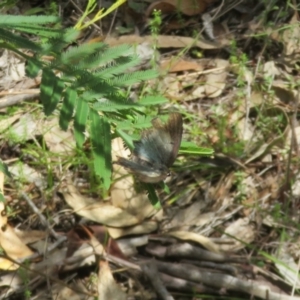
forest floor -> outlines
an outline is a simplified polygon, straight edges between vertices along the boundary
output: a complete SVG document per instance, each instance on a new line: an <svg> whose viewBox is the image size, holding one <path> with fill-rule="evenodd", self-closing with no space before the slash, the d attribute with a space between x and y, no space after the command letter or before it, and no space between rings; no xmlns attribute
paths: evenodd
<svg viewBox="0 0 300 300"><path fill-rule="evenodd" d="M31 80L25 74L26 61L10 51L0 50L0 157L13 177L1 178L4 194L6 215L1 222L0 245L4 253L0 258L0 299L270 299L300 299L299 267L300 263L300 178L299 174L300 128L298 117L300 100L300 7L298 1L252 1L184 0L141 1L131 0L82 32L78 44L104 42L111 47L126 44L134 46L142 61L140 69L155 68L160 74L158 78L143 83L142 90L155 90L168 99L167 103L144 109L149 118L166 115L175 110L183 116L182 146L164 186L154 184L159 201L155 206L134 177L121 167L113 164L112 185L105 195L99 180L94 173L88 136L82 150L77 148L72 129L60 130L57 112L46 118L39 100L41 76ZM13 7L3 5L1 14L26 15L37 13L60 15L64 27L73 27L85 11L85 1L62 3L27 3L20 1ZM120 138L112 139L112 157L120 156L127 157L129 153ZM140 96L141 86L134 86L130 92L135 102ZM183 147L189 143L199 146L194 154ZM129 134L141 134L128 130Z"/></svg>

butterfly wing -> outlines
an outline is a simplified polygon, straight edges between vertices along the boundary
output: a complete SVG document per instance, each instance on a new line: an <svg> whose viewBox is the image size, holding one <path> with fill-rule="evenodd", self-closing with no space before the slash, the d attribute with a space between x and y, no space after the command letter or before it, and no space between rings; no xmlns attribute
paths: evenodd
<svg viewBox="0 0 300 300"><path fill-rule="evenodd" d="M143 131L141 139L138 141L134 142L134 152L133 150L134 155L141 159L153 164L158 164L165 165L166 160L166 156L168 157L172 147L165 147L165 145L171 145L170 135L164 130L159 130L155 128L151 128Z"/></svg>
<svg viewBox="0 0 300 300"><path fill-rule="evenodd" d="M131 160L126 159L122 157L118 157L118 160L114 163L121 165L132 173L136 175L140 181L150 183L154 183L159 182L163 180L168 176L169 171L166 166L160 165L152 165L152 164L147 162L147 161L142 160L135 156L132 156Z"/></svg>
<svg viewBox="0 0 300 300"><path fill-rule="evenodd" d="M177 113L171 113L167 123L165 124L158 118L153 119L152 122L153 128L147 129L142 132L142 136L140 140L134 143L134 154L141 159L145 160L154 164L161 164L170 167L174 162L178 153L181 141L183 128L182 127L182 119L181 114Z"/></svg>
<svg viewBox="0 0 300 300"><path fill-rule="evenodd" d="M154 183L163 180L167 177L169 172L168 168L173 164L177 156L181 141L183 128L182 125L182 116L178 113L171 113L169 117L168 121L165 125L160 119L156 118L152 120L152 128L144 130L140 140L134 142L134 149L130 160L120 157L118 159L117 164L121 165L137 176L141 181Z"/></svg>
<svg viewBox="0 0 300 300"><path fill-rule="evenodd" d="M165 156L165 165L169 167L173 164L177 156L181 142L183 130L183 124L182 117L180 113L171 113L170 115L167 123L162 125L162 122L158 119L154 119L152 123L155 128L160 128L165 131L168 135L170 139L165 139L163 142L163 148L161 149Z"/></svg>

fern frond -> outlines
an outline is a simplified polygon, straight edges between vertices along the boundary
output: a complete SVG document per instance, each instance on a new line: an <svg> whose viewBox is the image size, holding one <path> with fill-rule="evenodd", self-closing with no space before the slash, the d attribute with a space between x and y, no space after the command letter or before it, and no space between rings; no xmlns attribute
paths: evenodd
<svg viewBox="0 0 300 300"><path fill-rule="evenodd" d="M141 106L139 103L135 103L131 101L124 101L126 99L122 99L123 101L120 101L120 99L113 99L114 98L112 95L112 99L109 99L104 98L100 100L98 100L95 104L94 102L93 108L98 111L110 112L117 111L126 110L141 107Z"/></svg>
<svg viewBox="0 0 300 300"><path fill-rule="evenodd" d="M29 41L29 40L22 37L14 34L8 31L1 28L0 29L0 39L13 44L14 45L20 47L18 48L28 49L34 51L38 51L42 48L40 46L33 42Z"/></svg>
<svg viewBox="0 0 300 300"><path fill-rule="evenodd" d="M108 69L116 63L117 63L119 58L125 57L129 57L128 53L133 50L130 50L130 46L126 45L123 45L116 47L109 48L106 44L102 44L105 46L101 49L103 51L99 52L101 51L96 52L91 56L86 58L81 61L80 66L84 68L95 69L103 68ZM131 61L134 57L130 57Z"/></svg>
<svg viewBox="0 0 300 300"><path fill-rule="evenodd" d="M87 103L87 102L82 99L78 99L77 104L74 120L74 134L77 146L81 148L84 142L85 138L84 132L85 132L87 124L87 121L89 114L90 109Z"/></svg>
<svg viewBox="0 0 300 300"><path fill-rule="evenodd" d="M51 38L60 36L62 33L62 29L58 29L48 28L37 25L33 25L21 24L23 25L10 26L6 26L7 29L20 31L25 32L31 34L37 35L37 34L42 37L44 37Z"/></svg>
<svg viewBox="0 0 300 300"><path fill-rule="evenodd" d="M129 57L125 57L121 59L120 60L116 65L109 67L104 68L101 70L95 72L96 76L100 78L103 78L108 79L113 77L116 75L122 74L127 71L131 68L137 66L140 60L133 58Z"/></svg>
<svg viewBox="0 0 300 300"><path fill-rule="evenodd" d="M82 68L87 69L89 68L89 65L86 63L87 59L92 61L94 65L95 61L95 60L90 57L91 56L97 51L103 50L104 47L107 47L107 45L101 43L97 44L96 43L94 44L84 44L78 47L74 47L63 53L60 57L60 62L66 64L70 64L68 63L74 64L75 62L78 66L78 68Z"/></svg>
<svg viewBox="0 0 300 300"><path fill-rule="evenodd" d="M60 18L56 16L24 16L18 15L20 16L10 15L1 15L0 20L0 26L3 27L10 26L14 26L28 24L44 24L55 23L59 22Z"/></svg>
<svg viewBox="0 0 300 300"><path fill-rule="evenodd" d="M117 76L111 80L111 84L113 85L120 86L129 86L139 82L152 79L157 77L158 74L156 70L144 70L146 71L141 71L125 74Z"/></svg>
<svg viewBox="0 0 300 300"><path fill-rule="evenodd" d="M105 189L108 190L110 186L111 178L111 168L112 170L111 161L112 161L111 156L111 143L110 124L107 119L107 118L99 115L97 111L91 110L90 113L91 126L90 127L90 135L93 148L92 148L94 159L94 169L97 175L101 176Z"/></svg>
<svg viewBox="0 0 300 300"><path fill-rule="evenodd" d="M139 102L142 106L146 106L153 105L163 104L168 102L168 99L160 95L149 95L140 99Z"/></svg>
<svg viewBox="0 0 300 300"><path fill-rule="evenodd" d="M114 86L108 81L104 80L100 80L92 74L85 73L85 74L84 74L81 69L78 73L79 77L76 81L76 85L83 87L84 87L87 93L94 93L99 95L96 97L100 97L111 92L111 93L115 93L120 89L116 86Z"/></svg>
<svg viewBox="0 0 300 300"><path fill-rule="evenodd" d="M106 64L120 57L128 56L133 52L132 47L126 44L124 44L122 45L113 47L106 49L106 51L102 53L101 52L101 57L98 58L102 60L100 60L96 63L100 65L103 63L106 65Z"/></svg>
<svg viewBox="0 0 300 300"><path fill-rule="evenodd" d="M52 53L53 56L59 61L60 57L63 52L61 51L68 45L72 42L79 36L80 32L77 31L73 29L69 29L67 30L61 30L61 33L57 37L49 39L48 43L44 43L41 45L43 50L39 53L43 54Z"/></svg>

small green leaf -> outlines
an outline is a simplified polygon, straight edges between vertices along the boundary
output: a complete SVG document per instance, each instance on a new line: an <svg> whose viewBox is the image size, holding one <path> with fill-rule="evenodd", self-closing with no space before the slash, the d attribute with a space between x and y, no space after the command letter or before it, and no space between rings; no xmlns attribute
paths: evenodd
<svg viewBox="0 0 300 300"><path fill-rule="evenodd" d="M59 21L61 19L57 16L48 16L44 15L40 16L30 16L12 15L2 15L1 18L0 23L2 27L10 25L14 26L17 24L42 24L55 23Z"/></svg>
<svg viewBox="0 0 300 300"><path fill-rule="evenodd" d="M89 112L89 107L86 101L82 100L83 99L78 99L77 104L75 116L74 125L74 133L76 142L78 147L81 148L84 142L85 138L84 133L86 126L87 119Z"/></svg>
<svg viewBox="0 0 300 300"><path fill-rule="evenodd" d="M103 184L106 190L108 190L110 186L111 180L111 168L112 170L111 162L112 158L111 157L111 140L110 125L106 117L100 116L97 111L91 109L90 114L90 132L91 142L93 147L94 165L95 173L101 177L103 181Z"/></svg>
<svg viewBox="0 0 300 300"><path fill-rule="evenodd" d="M38 74L41 68L41 65L37 60L33 59L29 59L27 60L26 71L26 75L30 77L31 78L35 78Z"/></svg>
<svg viewBox="0 0 300 300"><path fill-rule="evenodd" d="M54 74L51 70L47 69L46 68L43 72L42 76L41 85L41 92L40 96L42 103L44 107L44 113L48 116L54 111L58 103L61 98L61 95L64 88L64 82L54 75Z"/></svg>
<svg viewBox="0 0 300 300"><path fill-rule="evenodd" d="M0 193L0 202L1 202L5 203L5 199L3 194L1 190Z"/></svg>
<svg viewBox="0 0 300 300"><path fill-rule="evenodd" d="M7 165L0 160L0 172L4 173L6 176L11 177L12 177L12 176L8 169Z"/></svg>
<svg viewBox="0 0 300 300"><path fill-rule="evenodd" d="M13 33L12 33L9 31L1 28L1 17L0 20L0 40L8 41L14 45L17 45L18 48L27 49L29 49L33 51L38 51L42 48L40 46L33 42L28 39L29 38L22 37Z"/></svg>
<svg viewBox="0 0 300 300"><path fill-rule="evenodd" d="M195 144L191 142L183 141L182 141L179 152L181 154L185 154L202 155L211 156L214 152L214 150L210 148L207 148L199 147Z"/></svg>
<svg viewBox="0 0 300 300"><path fill-rule="evenodd" d="M51 70L45 69L44 68L42 76L40 90L41 88L40 98L43 105L45 108L45 106L49 101L50 103L51 96L53 92L54 86L55 76Z"/></svg>
<svg viewBox="0 0 300 300"><path fill-rule="evenodd" d="M122 138L122 139L125 143L129 149L133 150L134 147L133 142L132 136L129 135L122 130L118 129L116 129L116 134L117 132L118 136Z"/></svg>
<svg viewBox="0 0 300 300"><path fill-rule="evenodd" d="M142 106L137 103L129 102L122 102L124 103L114 101L112 100L104 100L103 102L99 102L95 103L93 107L97 110L99 110L109 112L117 111L122 110L127 110L131 108L141 107Z"/></svg>
<svg viewBox="0 0 300 300"><path fill-rule="evenodd" d="M71 88L67 88L64 93L64 95L62 107L60 111L59 124L62 129L66 131L68 127L68 125L72 118L75 105L77 97L77 91Z"/></svg>
<svg viewBox="0 0 300 300"><path fill-rule="evenodd" d="M49 104L47 108L47 110L46 115L50 115L55 109L57 105L61 98L62 92L63 94L64 86L65 86L63 81L58 78L57 79L54 86L53 92L50 103Z"/></svg>
<svg viewBox="0 0 300 300"><path fill-rule="evenodd" d="M153 184L152 184L147 183L143 184L146 190L147 190L148 198L153 206L157 209L159 209L161 208L161 204L157 195L154 187Z"/></svg>
<svg viewBox="0 0 300 300"><path fill-rule="evenodd" d="M153 96L153 95L151 96L147 96L140 99L138 103L141 105L145 106L154 105L163 104L168 102L168 99L160 95Z"/></svg>

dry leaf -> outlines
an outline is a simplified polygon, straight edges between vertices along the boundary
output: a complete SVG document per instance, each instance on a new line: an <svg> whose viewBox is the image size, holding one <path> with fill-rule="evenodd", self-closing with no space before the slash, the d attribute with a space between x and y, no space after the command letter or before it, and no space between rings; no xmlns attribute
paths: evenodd
<svg viewBox="0 0 300 300"><path fill-rule="evenodd" d="M127 295L122 291L120 287L115 281L113 277L109 266L107 261L101 261L99 270L98 279L98 299L101 300L111 300L113 299L124 300L128 299Z"/></svg>
<svg viewBox="0 0 300 300"><path fill-rule="evenodd" d="M75 282L71 284L71 287L74 287L74 289L67 287L69 286L64 286L60 284L55 284L51 286L51 289L52 299L59 300L67 300L65 299L72 300L93 300L96 298L91 296L89 298L84 292L84 286L79 282ZM83 290L82 294L78 291L79 287L80 286Z"/></svg>
<svg viewBox="0 0 300 300"><path fill-rule="evenodd" d="M151 4L148 8L146 12L146 16L150 16L152 14L153 10L160 10L163 14L175 12L180 12L186 15L190 16L197 15L201 13L205 10L207 6L207 2L204 0L183 0L185 1L179 0L164 0L160 1L157 1Z"/></svg>
<svg viewBox="0 0 300 300"><path fill-rule="evenodd" d="M138 236L121 238L117 240L117 243L120 249L125 256L130 257L137 254L137 247L144 246L148 244L148 235L140 235Z"/></svg>
<svg viewBox="0 0 300 300"><path fill-rule="evenodd" d="M20 117L19 121L12 126L9 133L13 134L15 139L22 141L32 139L37 133L37 126L38 122L37 119L30 114L29 113Z"/></svg>
<svg viewBox="0 0 300 300"><path fill-rule="evenodd" d="M16 260L24 258L32 255L33 253L26 245L17 235L14 230L7 222L7 217L4 202L0 201L0 247L5 253L9 258ZM1 257L0 260L0 269L7 270L15 270L19 268L19 265L13 263L8 259ZM3 190L4 178L4 174L0 171L0 190L4 191Z"/></svg>
<svg viewBox="0 0 300 300"><path fill-rule="evenodd" d="M218 49L224 47L213 42L207 41L203 39L199 39L197 40L194 38L179 36L159 35L157 38L152 36L125 35L118 37L108 37L105 39L105 43L111 46L115 46L123 44L141 44L146 42L148 43L157 45L158 48L177 48L194 47L198 47L202 49Z"/></svg>
<svg viewBox="0 0 300 300"><path fill-rule="evenodd" d="M270 61L266 62L263 66L263 71L264 75L270 77L274 78L276 76L281 74L281 73L278 68L275 64L275 62L273 61Z"/></svg>
<svg viewBox="0 0 300 300"><path fill-rule="evenodd" d="M65 260L66 256L66 248L55 248L55 249L49 252L47 252L47 254L42 261L36 263L32 263L30 267L32 271L31 273L30 271L30 275L33 279L36 275L37 274L33 271L35 270L41 272L44 276L48 276L48 275L52 276L56 276L57 274L57 269L59 265L63 270L65 268L65 264L66 264ZM45 243L43 240L43 248L41 242L36 242L40 244L40 246L36 248L41 249L41 253L44 253L45 249ZM81 257L81 261L83 261L85 257ZM46 245L49 246L49 240Z"/></svg>
<svg viewBox="0 0 300 300"><path fill-rule="evenodd" d="M46 144L50 151L55 153L68 154L72 153L75 147L75 142L74 137L70 129L66 131L60 129L58 122L56 118L55 118L48 120L48 119L43 122L40 123L40 130L42 133Z"/></svg>
<svg viewBox="0 0 300 300"><path fill-rule="evenodd" d="M289 253L288 249L289 243L285 242L280 242L280 246L276 252L277 259L274 261L275 265L279 271L279 272L286 281L286 283L295 288L298 289L300 288L300 282L298 274L299 274L299 265L296 264L294 259Z"/></svg>
<svg viewBox="0 0 300 300"><path fill-rule="evenodd" d="M120 208L98 201L97 202L91 199L89 199L81 195L73 185L69 184L67 187L67 191L63 193L65 199L69 206L73 208L76 214L80 215L90 220L110 226L116 227L131 226L140 223L139 218L131 214Z"/></svg>
<svg viewBox="0 0 300 300"><path fill-rule="evenodd" d="M30 183L34 183L38 188L44 189L47 187L47 183L42 175L32 168L26 164L17 163L9 166L9 171L14 175L16 179L22 182Z"/></svg>
<svg viewBox="0 0 300 300"><path fill-rule="evenodd" d="M5 76L2 77L0 83L0 90L6 90L10 89L15 85L17 81L21 81L25 76L25 63L24 59L21 58L11 51L6 50L4 49L0 58L0 68L1 70L5 70Z"/></svg>
<svg viewBox="0 0 300 300"><path fill-rule="evenodd" d="M224 251L236 251L242 249L247 246L246 245L246 244L250 244L255 238L255 233L253 225L252 226L249 218L239 218L227 227L224 234L223 233L222 238L226 238L227 239L229 238L232 240L232 244L224 245L226 244L220 245L220 248ZM230 238L231 236L234 238Z"/></svg>
<svg viewBox="0 0 300 300"><path fill-rule="evenodd" d="M226 83L227 74L228 74L227 68L229 65L229 61L227 60L219 59L215 59L214 62L214 67L216 70L212 69L210 73L206 75L205 94L206 92L207 97L211 98L215 98L221 95L225 87Z"/></svg>
<svg viewBox="0 0 300 300"><path fill-rule="evenodd" d="M125 236L132 235L147 234L157 230L158 226L157 222L153 221L144 221L143 223L138 225L124 228L117 228L107 227L108 232L111 237L116 239L117 238Z"/></svg>
<svg viewBox="0 0 300 300"><path fill-rule="evenodd" d="M172 73L186 71L192 71L190 70L198 71L202 71L203 69L203 65L201 64L199 64L195 61L185 59L181 58L170 58L172 59L167 59L162 61L160 65L160 69L163 71L168 71L166 72Z"/></svg>
<svg viewBox="0 0 300 300"><path fill-rule="evenodd" d="M219 246L210 240L209 238L199 234L191 232L183 231L172 231L174 232L170 232L166 235L169 235L177 238L181 240L190 241L192 241L200 244L205 248L213 252L217 253L221 252L219 250Z"/></svg>
<svg viewBox="0 0 300 300"><path fill-rule="evenodd" d="M22 115L21 113L16 113L12 116L10 116L7 118L0 120L0 132L3 132L12 126L12 124L16 122Z"/></svg>
<svg viewBox="0 0 300 300"><path fill-rule="evenodd" d="M7 224L7 225L0 228L0 246L4 251L7 256L15 260L22 259L20 258L25 258L32 255L34 253L25 245L16 234L13 228ZM1 259L0 269L6 269L13 270L18 268L19 266L5 259Z"/></svg>
<svg viewBox="0 0 300 300"><path fill-rule="evenodd" d="M0 285L1 287L5 287L5 292L3 291L1 296L5 299L3 296L5 295L9 295L22 287L24 283L24 278L21 278L20 273L14 272L8 272L6 275L2 274L1 275ZM1 260L0 258L0 265L2 265ZM5 298L8 299L9 297Z"/></svg>
<svg viewBox="0 0 300 300"><path fill-rule="evenodd" d="M177 230L184 231L188 230L193 226L202 227L206 220L210 218L214 213L213 212L209 213L209 217L207 218L202 214L205 209L206 205L205 201L196 201L190 205L186 207L183 207L176 212L168 224L168 228L173 228Z"/></svg>
<svg viewBox="0 0 300 300"><path fill-rule="evenodd" d="M21 239L23 243L28 244L29 244L45 239L48 235L49 234L45 231L33 230L23 231L15 228L14 230L17 236Z"/></svg>

